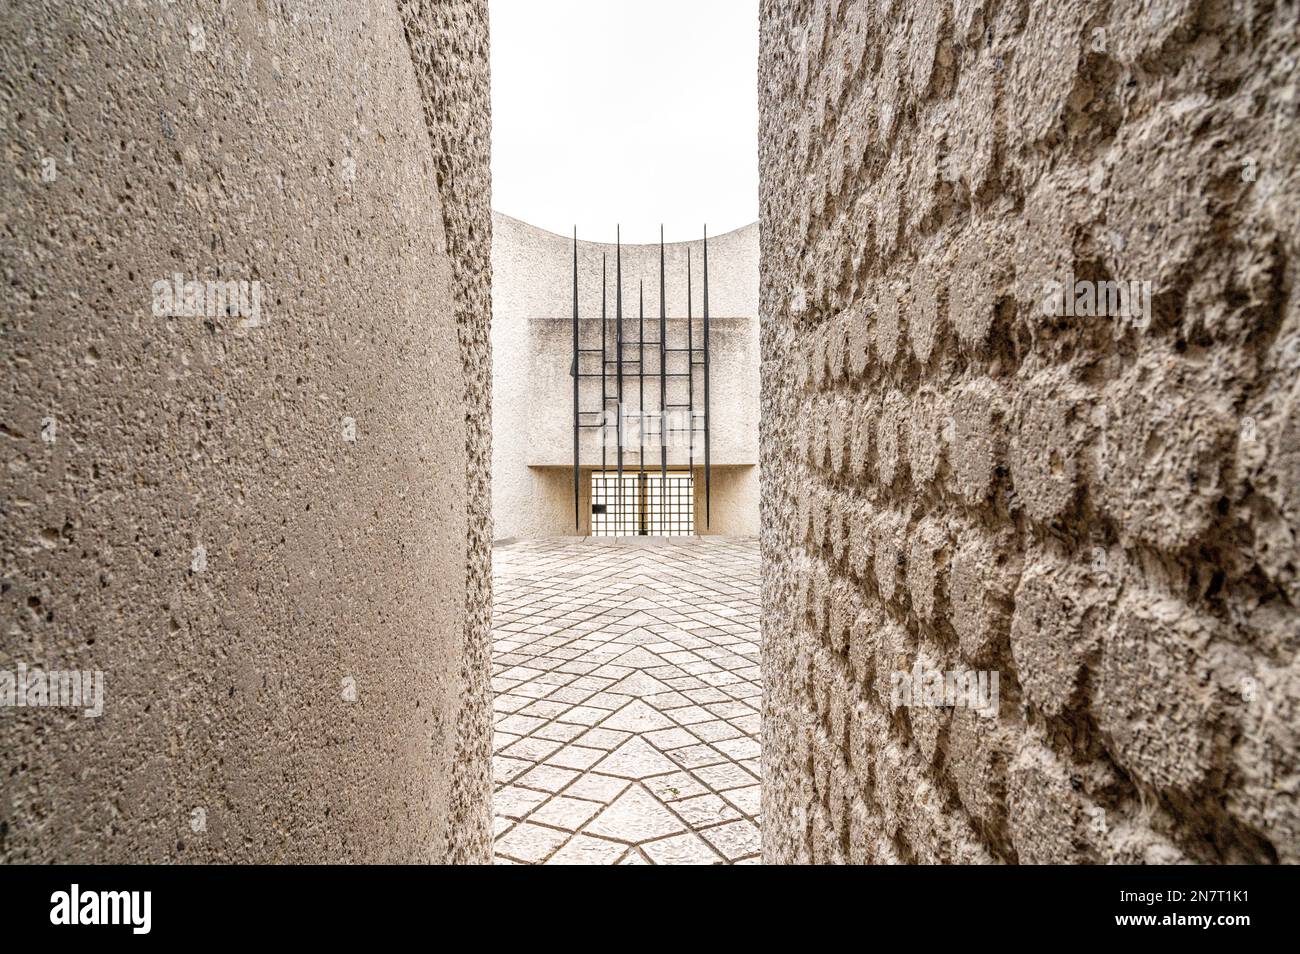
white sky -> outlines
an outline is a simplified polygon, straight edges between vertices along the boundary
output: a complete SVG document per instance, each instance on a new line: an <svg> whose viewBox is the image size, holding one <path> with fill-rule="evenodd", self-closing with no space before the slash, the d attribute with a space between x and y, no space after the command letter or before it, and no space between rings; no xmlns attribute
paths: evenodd
<svg viewBox="0 0 1300 954"><path fill-rule="evenodd" d="M616 223L621 223L624 242L656 242L661 221L668 241L699 238L705 221L714 236L757 219L757 0L490 0L493 206L501 212L565 235L577 224L580 239L613 242Z"/></svg>

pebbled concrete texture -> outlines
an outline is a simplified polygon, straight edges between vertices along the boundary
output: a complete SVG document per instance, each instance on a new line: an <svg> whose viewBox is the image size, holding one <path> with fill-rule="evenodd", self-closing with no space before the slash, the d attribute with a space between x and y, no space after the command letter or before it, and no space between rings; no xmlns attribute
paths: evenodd
<svg viewBox="0 0 1300 954"><path fill-rule="evenodd" d="M20 2L0 22L1 88L10 158L3 204L5 285L0 497L4 509L1 664L104 671L104 715L91 719L62 707L0 710L0 861L488 861L491 806L488 624L490 612L488 83L486 2L439 3L108 4L93 11ZM152 284L179 271L186 279L260 282L260 322L227 311L191 317L154 314Z"/></svg>
<svg viewBox="0 0 1300 954"><path fill-rule="evenodd" d="M1300 211L1300 14L1294 4L1236 4L1180 0L1097 2L764 0L761 11L760 94L764 740L763 856L766 862L1294 862L1300 860L1300 742L1297 738L1300 534L1300 311L1295 290ZM1000 709L992 720L960 707L894 706L891 673L923 667L1000 673ZM1150 320L1045 315L1044 288L1068 280L1150 282Z"/></svg>

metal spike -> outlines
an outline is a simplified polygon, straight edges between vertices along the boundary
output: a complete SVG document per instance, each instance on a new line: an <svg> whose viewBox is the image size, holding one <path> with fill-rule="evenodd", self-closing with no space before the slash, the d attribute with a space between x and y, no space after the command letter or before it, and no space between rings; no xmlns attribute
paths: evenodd
<svg viewBox="0 0 1300 954"><path fill-rule="evenodd" d="M644 514L640 504L644 494L645 473L644 468L644 304L644 281L639 279L638 356L638 382L639 386L638 407L638 438L639 442L638 455L638 534L645 535Z"/></svg>
<svg viewBox="0 0 1300 954"><path fill-rule="evenodd" d="M580 463L579 388L580 376L578 282L578 264L576 224L573 231L573 312L572 323L573 357L572 369L573 379L573 484L575 532L580 529L580 490L579 485Z"/></svg>
<svg viewBox="0 0 1300 954"><path fill-rule="evenodd" d="M703 365L704 375L704 439L706 506L706 528L711 527L711 470L710 447L710 326L708 276L708 253L707 224L704 228L703 304L704 339L703 343L704 357Z"/></svg>
<svg viewBox="0 0 1300 954"><path fill-rule="evenodd" d="M607 411L607 386L606 381L607 363L607 259L606 253L602 250L602 289L601 312L601 388L600 439L602 455L601 478L603 489L607 462L607 437L605 423Z"/></svg>
<svg viewBox="0 0 1300 954"><path fill-rule="evenodd" d="M666 369L667 352L666 347L666 293L664 231L661 223L659 284L660 316L659 349L660 384L660 407L659 434L661 449L660 520L662 524L666 506L667 467L666 410L666 388L667 384Z"/></svg>
<svg viewBox="0 0 1300 954"><path fill-rule="evenodd" d="M623 434L622 430L624 390L623 381L623 330L621 268L621 226L616 226L616 332L617 354L617 390L618 406L616 426L617 454L617 513L616 528L622 530L623 504Z"/></svg>

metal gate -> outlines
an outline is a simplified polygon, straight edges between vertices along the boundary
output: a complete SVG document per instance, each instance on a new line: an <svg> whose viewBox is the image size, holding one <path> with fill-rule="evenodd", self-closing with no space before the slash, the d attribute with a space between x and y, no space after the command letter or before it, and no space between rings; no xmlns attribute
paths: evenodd
<svg viewBox="0 0 1300 954"><path fill-rule="evenodd" d="M706 528L710 524L711 484L710 407L710 325L707 227L703 238L702 317L698 342L693 311L690 247L686 259L685 341L670 347L666 298L665 253L661 226L658 335L648 340L642 292L634 326L625 316L620 239L616 244L613 309L609 308L606 258L602 255L600 343L584 347L579 324L577 232L573 239L573 297L571 374L573 381L573 484L575 529L581 528L581 431L598 428L601 438L601 469L592 474L592 535L682 534L695 533L693 487L697 439L701 438ZM595 379L599 380L599 407L582 407L583 379L591 379L589 401L596 401ZM635 471L624 462L635 453ZM645 468L648 454L652 470ZM669 470L686 466L685 472ZM599 360L599 372L591 368Z"/></svg>

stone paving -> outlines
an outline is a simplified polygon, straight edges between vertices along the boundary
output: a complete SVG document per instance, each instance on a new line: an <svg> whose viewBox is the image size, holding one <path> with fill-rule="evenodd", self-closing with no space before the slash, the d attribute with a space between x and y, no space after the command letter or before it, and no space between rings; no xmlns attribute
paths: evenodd
<svg viewBox="0 0 1300 954"><path fill-rule="evenodd" d="M495 845L497 864L698 864L759 863L760 755L759 559L756 539L687 538L553 539L498 544L494 551Z"/></svg>

